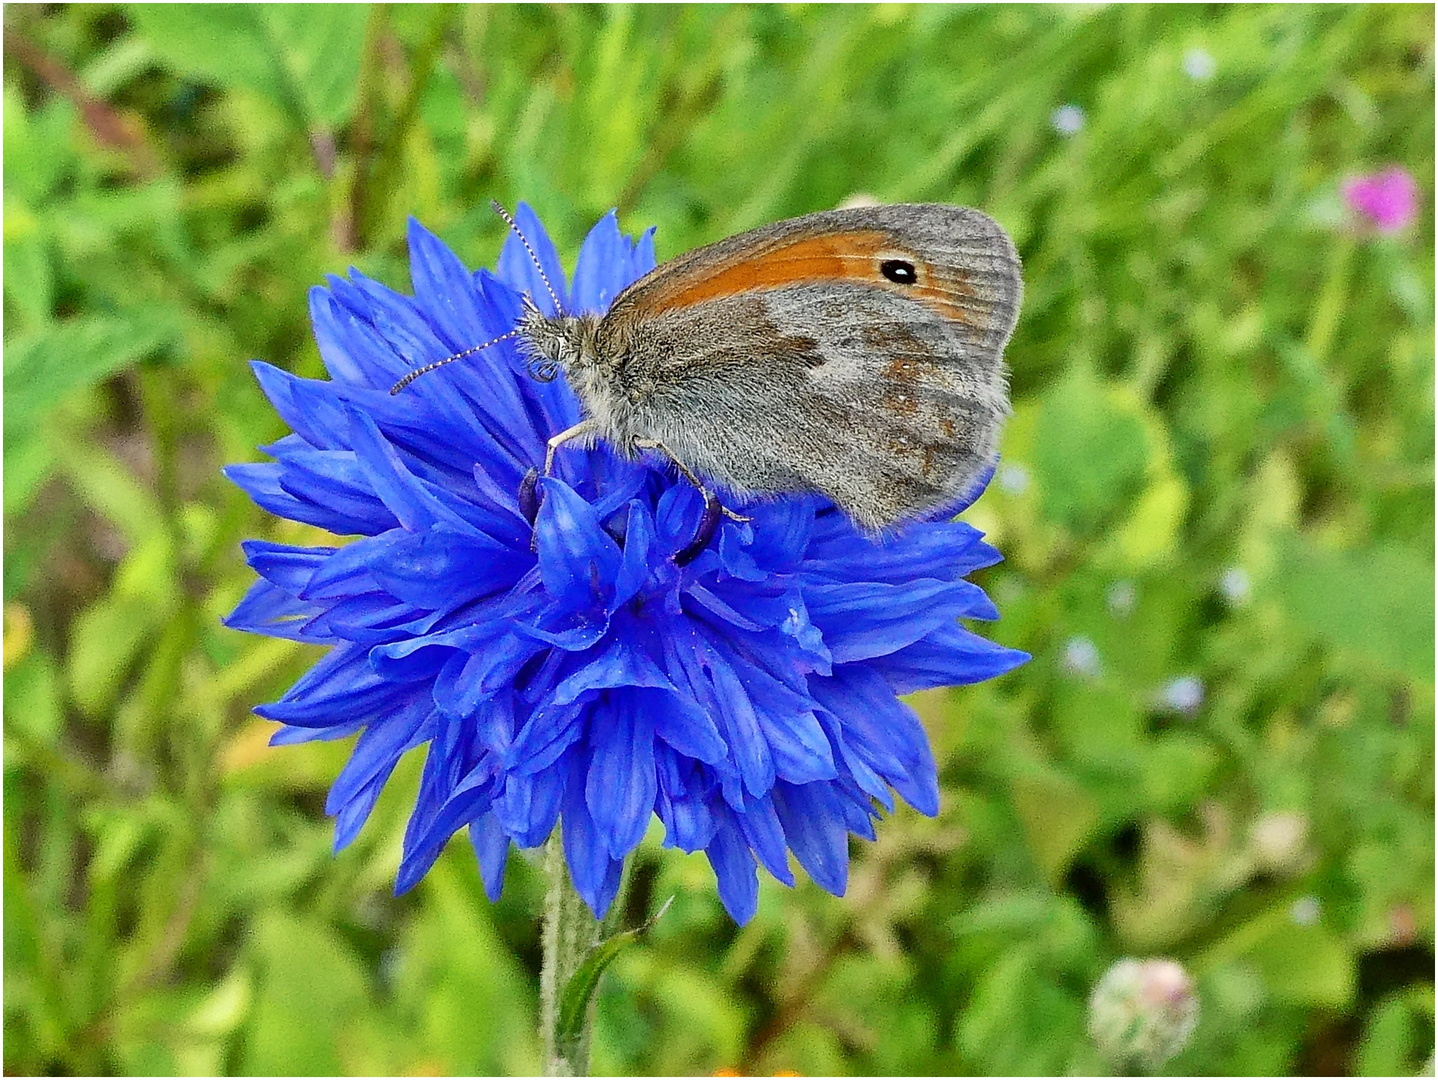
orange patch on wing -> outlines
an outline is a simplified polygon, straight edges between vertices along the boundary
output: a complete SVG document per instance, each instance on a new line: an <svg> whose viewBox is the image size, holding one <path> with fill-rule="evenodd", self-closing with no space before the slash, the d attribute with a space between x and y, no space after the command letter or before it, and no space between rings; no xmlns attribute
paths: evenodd
<svg viewBox="0 0 1438 1080"><path fill-rule="evenodd" d="M884 369L884 374L888 379L899 382L917 382L921 379L932 374L934 364L917 359L910 355L902 355L891 360Z"/></svg>
<svg viewBox="0 0 1438 1080"><path fill-rule="evenodd" d="M884 230L871 230L797 237L770 248L737 252L716 268L710 263L701 263L668 273L641 290L640 307L651 315L737 295L794 286L839 282L863 283L910 296L944 318L983 333L989 321L984 302L970 275L960 268L935 266L906 249ZM879 266L883 258L901 258L914 262L918 280L912 284L893 283L882 276Z"/></svg>
<svg viewBox="0 0 1438 1080"><path fill-rule="evenodd" d="M645 307L657 311L686 307L747 292L770 290L788 286L841 280L882 283L874 257L892 246L892 240L883 231L868 231L805 237L747 258L741 257L715 272L694 281L695 273L683 273L645 297Z"/></svg>
<svg viewBox="0 0 1438 1080"><path fill-rule="evenodd" d="M931 270L921 278L918 288L922 300L946 318L962 325L982 331L986 329L988 320L984 317L976 303L980 298L969 275L957 268L944 268L935 273Z"/></svg>

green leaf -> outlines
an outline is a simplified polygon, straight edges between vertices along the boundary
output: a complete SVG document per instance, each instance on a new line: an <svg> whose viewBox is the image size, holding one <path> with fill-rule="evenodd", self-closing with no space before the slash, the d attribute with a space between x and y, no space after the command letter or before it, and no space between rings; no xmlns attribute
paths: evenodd
<svg viewBox="0 0 1438 1080"><path fill-rule="evenodd" d="M5 672L5 691L7 702L6 725L23 732L31 738L45 745L56 745L63 727L63 715L58 686L57 668L49 656L39 649L35 649Z"/></svg>
<svg viewBox="0 0 1438 1080"><path fill-rule="evenodd" d="M1434 568L1431 550L1425 555L1416 550L1387 546L1341 552L1322 550L1292 535L1281 544L1272 586L1289 616L1335 648L1362 656L1388 669L1422 681L1434 680Z"/></svg>
<svg viewBox="0 0 1438 1080"><path fill-rule="evenodd" d="M1142 796L1149 806L1158 810L1179 813L1198 802L1221 764L1220 754L1200 734L1177 731L1156 738L1143 760Z"/></svg>
<svg viewBox="0 0 1438 1080"><path fill-rule="evenodd" d="M1048 517L1081 534L1095 529L1139 492L1150 452L1141 418L1119 407L1089 368L1077 366L1044 395L1035 437L1034 457L1041 503ZM1167 504L1158 508L1167 513Z"/></svg>
<svg viewBox="0 0 1438 1080"><path fill-rule="evenodd" d="M1100 810L1097 800L1074 779L1052 770L1034 770L1017 775L1012 782L1012 802L1023 826L1029 849L1046 880L1052 885L1060 880L1064 872L1091 837L1100 819Z"/></svg>
<svg viewBox="0 0 1438 1080"><path fill-rule="evenodd" d="M51 472L55 461L56 449L53 443L42 439L7 440L3 457L3 513L8 516L20 513L27 507ZM14 558L13 550L7 554Z"/></svg>
<svg viewBox="0 0 1438 1080"><path fill-rule="evenodd" d="M556 1041L560 1047L572 1047L581 1036L588 1007L604 971L623 950L637 941L666 913L673 901L671 896L643 925L614 935L594 946L566 985L560 1003L560 1010L556 1033Z"/></svg>
<svg viewBox="0 0 1438 1080"><path fill-rule="evenodd" d="M160 4L136 4L127 9L127 14L161 61L181 73L231 89L243 89L260 94L298 116L301 109L269 36L269 31L258 6L235 4L182 5Z"/></svg>
<svg viewBox="0 0 1438 1080"><path fill-rule="evenodd" d="M73 134L74 108L66 98L56 94L47 104L33 112L26 112L22 94L7 83L4 90L4 152L6 195L17 198L33 206L40 206L75 167L79 154ZM8 239L12 225L8 205L5 226Z"/></svg>
<svg viewBox="0 0 1438 1080"><path fill-rule="evenodd" d="M1063 1058L1082 1037L1082 1003L1039 964L1033 945L1021 944L1008 949L977 976L965 1007L956 1024L954 1040L967 1057L987 1062L985 1072L1000 1075L1059 1075L1064 1072Z"/></svg>
<svg viewBox="0 0 1438 1080"><path fill-rule="evenodd" d="M1285 918L1286 925L1280 922L1249 956L1263 978L1272 998L1277 1001L1337 1009L1346 1008L1353 999L1357 984L1357 966L1352 952L1333 932L1322 926L1300 926Z"/></svg>
<svg viewBox="0 0 1438 1080"><path fill-rule="evenodd" d="M123 532L127 541L135 545L165 543L155 538L165 536L163 513L153 488L145 483L105 447L72 438L57 441L58 460L56 467L79 499L92 511L103 516ZM164 547L144 552L143 556L149 563L148 572L139 576L152 583L173 577L173 573L161 573L161 567L173 568L174 552ZM126 561L133 564L138 559L133 551ZM137 594L147 590L131 590Z"/></svg>
<svg viewBox="0 0 1438 1080"><path fill-rule="evenodd" d="M260 5L256 8L279 52L280 61L304 104L307 117L312 126L339 127L347 121L355 105L368 9L367 5L338 3L334 4L294 4Z"/></svg>
<svg viewBox="0 0 1438 1080"><path fill-rule="evenodd" d="M3 247L4 269L4 296L20 316L20 325L27 330L37 330L51 320L55 286L49 246L40 230L32 225L22 231L7 229ZM6 207L7 225L9 217L19 208ZM21 211L22 215L33 223L27 212Z"/></svg>
<svg viewBox="0 0 1438 1080"><path fill-rule="evenodd" d="M1301 925L1291 918L1290 907L1291 896L1284 896L1210 947L1195 963L1199 970L1211 963L1241 958L1258 973L1272 1001L1342 1010L1351 1004L1357 989L1357 963L1351 947L1325 924Z"/></svg>
<svg viewBox="0 0 1438 1080"><path fill-rule="evenodd" d="M540 1063L529 975L496 928L494 913L477 882L472 855L462 858L441 858L426 876L421 891L425 903L406 924L396 948L404 958L387 989L391 1001L403 1013L418 1018L411 1029L416 1045L423 1045L442 1073L517 1077L536 1073ZM507 882L505 902L514 902L515 881ZM452 933L455 926L465 927L462 934ZM515 905L526 915L523 902Z"/></svg>
<svg viewBox="0 0 1438 1080"><path fill-rule="evenodd" d="M1426 1014L1417 1006L1412 994L1401 993L1388 996L1374 1009L1366 1025L1357 1053L1357 1076L1388 1076L1413 1075L1418 1065L1417 1056L1430 1047L1419 1042L1419 1033L1432 1030L1431 1000Z"/></svg>
<svg viewBox="0 0 1438 1080"><path fill-rule="evenodd" d="M124 686L126 677L143 647L149 642L156 623L165 613L142 598L109 596L85 611L75 620L71 636L68 660L69 689L77 704L88 714L96 715L111 704Z"/></svg>
<svg viewBox="0 0 1438 1080"><path fill-rule="evenodd" d="M141 4L128 9L132 19L158 56L175 70L232 89L244 89L270 99L306 128L339 126L347 119L354 105L367 9L364 5L157 5Z"/></svg>
<svg viewBox="0 0 1438 1080"><path fill-rule="evenodd" d="M7 343L4 357L6 441L18 433L31 431L70 393L92 385L116 371L177 340L179 328L168 315L158 313L152 316L83 316L55 324L42 331Z"/></svg>
<svg viewBox="0 0 1438 1080"><path fill-rule="evenodd" d="M348 1030L363 1032L373 1015L365 973L350 949L331 928L314 919L275 912L261 914L254 924L254 946L259 968L258 990L241 1061L241 1072L251 1075L340 1075L352 1064L351 1046L341 1044L340 1035Z"/></svg>
<svg viewBox="0 0 1438 1080"><path fill-rule="evenodd" d="M1119 551L1128 565L1137 567L1146 566L1179 553L1180 532L1189 503L1189 490L1181 479L1170 470L1148 485L1136 501L1128 518L1116 536Z"/></svg>

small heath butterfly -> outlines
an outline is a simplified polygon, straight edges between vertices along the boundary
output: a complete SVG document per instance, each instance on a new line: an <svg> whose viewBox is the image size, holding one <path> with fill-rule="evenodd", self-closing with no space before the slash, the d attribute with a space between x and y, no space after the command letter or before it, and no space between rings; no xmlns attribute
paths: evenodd
<svg viewBox="0 0 1438 1080"><path fill-rule="evenodd" d="M706 495L706 519L694 543L675 561L688 561L708 542L723 511L700 477L740 494L817 493L827 497L863 529L876 530L916 518L964 495L996 457L999 431L1009 409L1003 351L1016 322L1022 291L1019 257L1004 229L980 211L935 203L833 209L771 224L670 259L619 293L606 314L547 317L529 301L514 332L531 356L531 373L547 379L562 371L584 407L584 421L550 439L546 473L560 444L602 439L624 455L658 449ZM395 390L432 367L412 371Z"/></svg>

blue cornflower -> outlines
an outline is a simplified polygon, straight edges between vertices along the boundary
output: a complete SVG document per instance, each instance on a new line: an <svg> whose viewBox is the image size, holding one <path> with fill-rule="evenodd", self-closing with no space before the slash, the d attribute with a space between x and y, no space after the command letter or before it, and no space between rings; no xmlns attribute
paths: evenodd
<svg viewBox="0 0 1438 1080"><path fill-rule="evenodd" d="M788 851L825 890L844 891L850 832L873 839L872 820L899 795L928 816L938 812L937 770L922 725L896 694L993 677L1027 658L971 634L957 619L997 617L989 599L963 576L1000 558L969 525L945 519L915 523L893 538L868 539L823 499L802 496L747 505L748 522L724 521L703 553L680 568L673 557L693 539L704 508L700 494L662 461L628 462L605 447L561 449L532 527L516 495L528 470L543 463L546 438L580 419L578 403L563 381L530 378L522 352L509 340L424 377L393 397L388 389L407 372L513 328L525 292L550 315L552 304L522 246L511 236L494 271L471 272L428 230L410 223L413 300L354 272L310 293L314 331L329 380L303 379L256 361L257 379L293 433L264 449L273 462L231 466L226 474L269 512L356 539L330 548L248 541L244 552L260 578L226 622L234 628L332 646L283 698L256 711L283 724L274 744L360 735L328 798L339 849L354 839L401 754L428 744L418 799L406 832L396 889L413 887L455 832L467 825L489 896L499 895L509 845L540 846L559 822L573 885L598 916L615 898L622 862L658 814L669 846L708 854L727 910L743 923L757 908L757 864L791 885ZM538 218L521 204L517 219L569 311L603 311L624 287L655 266L651 230L635 242L607 214L584 240L571 287Z"/></svg>

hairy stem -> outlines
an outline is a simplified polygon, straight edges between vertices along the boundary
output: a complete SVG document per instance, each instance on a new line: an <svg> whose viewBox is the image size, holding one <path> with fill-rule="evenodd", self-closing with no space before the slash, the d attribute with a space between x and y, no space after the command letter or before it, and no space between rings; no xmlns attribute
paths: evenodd
<svg viewBox="0 0 1438 1080"><path fill-rule="evenodd" d="M581 1035L567 1045L559 1045L558 1032L561 1001L566 987L592 947L600 941L601 926L573 887L565 861L560 833L557 829L548 841L545 863L548 885L545 899L542 943L543 955L541 974L541 1030L543 1046L543 1071L546 1076L584 1076L588 1074L590 1032L594 1005L589 1006Z"/></svg>

